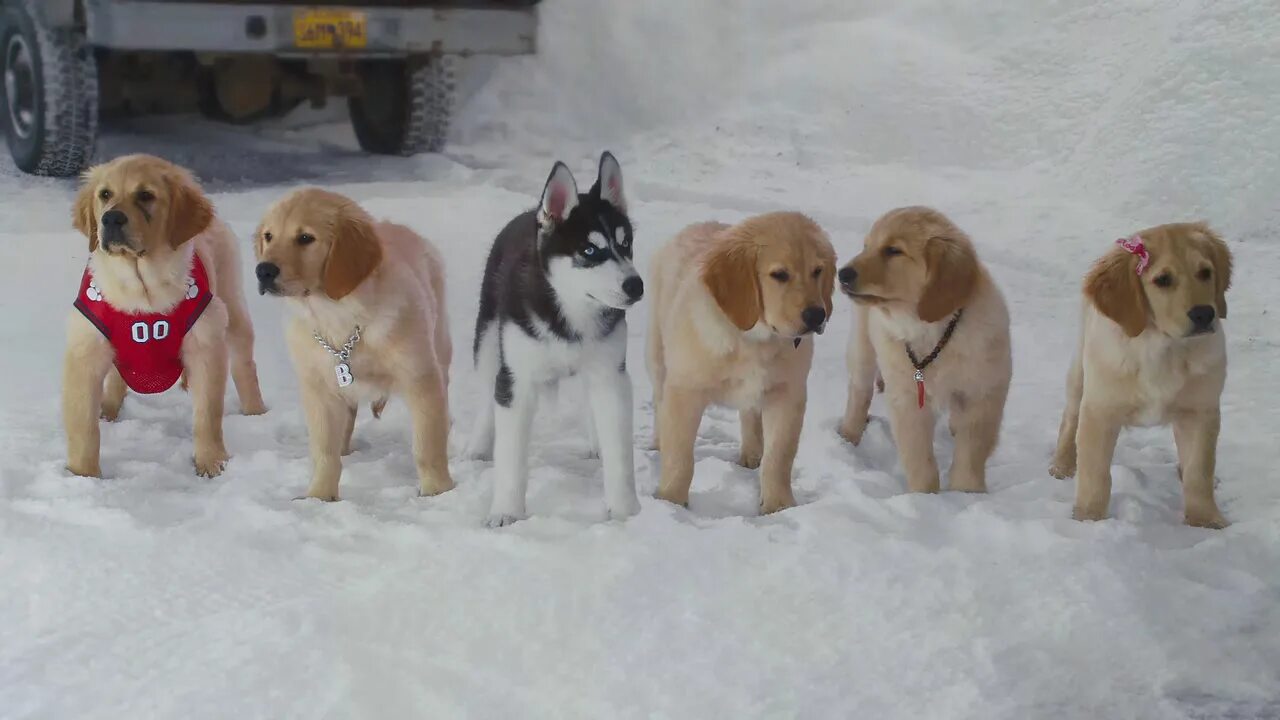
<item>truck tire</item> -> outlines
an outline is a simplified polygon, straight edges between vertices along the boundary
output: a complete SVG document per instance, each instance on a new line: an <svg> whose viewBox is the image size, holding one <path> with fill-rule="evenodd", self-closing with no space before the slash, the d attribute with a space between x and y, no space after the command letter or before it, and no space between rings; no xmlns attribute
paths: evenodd
<svg viewBox="0 0 1280 720"><path fill-rule="evenodd" d="M78 174L88 165L93 155L98 121L98 77L95 57L83 34L74 28L48 28L38 22L32 8L36 0L20 0L6 14L3 32L0 36L0 70L3 74L3 110L0 114L10 152L18 168L31 174L60 177Z"/></svg>
<svg viewBox="0 0 1280 720"><path fill-rule="evenodd" d="M348 104L353 127L360 145L366 151L379 154L408 156L424 152L440 152L446 143L453 102L455 85L451 64L443 57L422 57L405 60L371 60L362 62L359 69L363 93L349 99Z"/></svg>

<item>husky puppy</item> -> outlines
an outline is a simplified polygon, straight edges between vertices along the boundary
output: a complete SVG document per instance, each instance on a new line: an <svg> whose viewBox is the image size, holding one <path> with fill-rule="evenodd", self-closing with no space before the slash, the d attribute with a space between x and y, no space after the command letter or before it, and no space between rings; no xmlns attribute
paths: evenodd
<svg viewBox="0 0 1280 720"><path fill-rule="evenodd" d="M620 167L613 155L605 151L599 161L598 178L587 194L580 194L569 168L557 161L547 179L538 208L518 215L498 235L487 260L473 347L476 369L491 386L493 401L478 414L468 450L470 457L495 459L495 489L487 525L503 527L525 517L530 428L540 393L562 379L581 373L603 465L606 505L611 518L627 518L640 510L634 483L631 381L626 366L626 310L642 298L644 285L632 262L632 226L627 213Z"/></svg>

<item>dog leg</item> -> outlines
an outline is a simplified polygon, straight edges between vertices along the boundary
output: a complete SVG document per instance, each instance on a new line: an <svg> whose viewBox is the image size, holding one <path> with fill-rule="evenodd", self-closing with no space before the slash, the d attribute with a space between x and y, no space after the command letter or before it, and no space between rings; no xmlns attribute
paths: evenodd
<svg viewBox="0 0 1280 720"><path fill-rule="evenodd" d="M582 425L588 446L587 457L597 459L602 457L600 436L602 432L608 432L607 425L602 430L600 420L593 404L589 402L585 412L580 412L577 416Z"/></svg>
<svg viewBox="0 0 1280 720"><path fill-rule="evenodd" d="M764 435L762 414L759 409L740 410L741 442L739 464L747 469L755 469L759 467L764 453Z"/></svg>
<svg viewBox="0 0 1280 720"><path fill-rule="evenodd" d="M657 497L678 505L687 506L689 493L693 475L694 451L698 429L708 401L700 391L680 388L666 387L662 393L662 400L658 411L660 426L661 474Z"/></svg>
<svg viewBox="0 0 1280 720"><path fill-rule="evenodd" d="M466 457L476 460L492 460L494 449L494 382L499 371L501 362L497 329L491 325L482 335L476 356L477 373L482 382L484 400L474 420L465 453Z"/></svg>
<svg viewBox="0 0 1280 720"><path fill-rule="evenodd" d="M628 373L616 365L611 368L600 368L586 374L587 387L591 414L595 421L600 453L603 465L605 502L611 519L624 519L639 513L640 507L635 488L632 384Z"/></svg>
<svg viewBox="0 0 1280 720"><path fill-rule="evenodd" d="M113 367L107 373L105 390L102 403L101 418L109 422L114 422L118 417L127 393L127 386L117 368Z"/></svg>
<svg viewBox="0 0 1280 720"><path fill-rule="evenodd" d="M844 416L839 428L839 434L855 446L860 442L869 418L868 414L874 388L878 387L883 391L883 381L879 376L874 348L869 335L867 314L864 308L859 307L856 312L855 327L846 353L849 376L847 402Z"/></svg>
<svg viewBox="0 0 1280 720"><path fill-rule="evenodd" d="M230 371L243 415L263 415L267 410L261 394L256 367L253 355L254 333L250 320L242 305L236 303L227 303L228 311L228 323L227 338L230 355Z"/></svg>
<svg viewBox="0 0 1280 720"><path fill-rule="evenodd" d="M953 404L953 410L949 419L955 439L955 452L948 478L948 490L962 492L986 492L985 472L987 463L998 441L1007 391L1007 386L980 395L967 397L963 404Z"/></svg>
<svg viewBox="0 0 1280 720"><path fill-rule="evenodd" d="M1057 444L1052 463L1049 469L1049 475L1059 479L1065 479L1073 476L1076 472L1077 458L1076 440L1080 416L1080 407L1083 394L1083 374L1081 353L1077 352L1068 375L1066 391L1066 403L1061 420Z"/></svg>
<svg viewBox="0 0 1280 720"><path fill-rule="evenodd" d="M225 344L215 341L196 351L190 351L184 346L184 364L189 377L194 415L194 462L198 476L213 478L221 474L229 458L223 439L223 426L224 398L227 379L227 350Z"/></svg>
<svg viewBox="0 0 1280 720"><path fill-rule="evenodd" d="M526 505L530 427L536 410L539 389L524 379L513 379L509 405L503 406L495 403L494 416L496 434L494 447L495 477L492 505L486 524L490 527L499 527L511 524L526 516Z"/></svg>
<svg viewBox="0 0 1280 720"><path fill-rule="evenodd" d="M891 421L891 430L906 477L908 491L915 493L937 493L940 488L939 472L933 446L933 437L935 417L931 407L920 408L917 404L915 394L895 393L891 391L888 396Z"/></svg>
<svg viewBox="0 0 1280 720"><path fill-rule="evenodd" d="M322 376L311 376L303 379L302 402L309 435L309 445L312 464L312 478L305 497L335 502L339 496L339 483L342 471L341 451L344 445L344 433L354 414L351 408L332 386L331 375L326 373Z"/></svg>
<svg viewBox="0 0 1280 720"><path fill-rule="evenodd" d="M654 310L650 315L649 331L648 340L646 344L646 365L653 390L652 402L654 415L653 420L653 431L650 450L660 450L660 421L658 409L661 405L666 373L664 357L664 348L661 330L660 314Z"/></svg>
<svg viewBox="0 0 1280 720"><path fill-rule="evenodd" d="M767 514L792 507L796 504L791 485L791 474L801 432L807 399L804 384L794 387L778 388L766 395L763 411L764 451L760 475L760 513Z"/></svg>
<svg viewBox="0 0 1280 720"><path fill-rule="evenodd" d="M1180 463L1184 498L1184 517L1186 524L1199 527L1214 528L1224 528L1229 525L1217 506L1214 496L1214 473L1216 461L1216 447L1220 426L1220 411L1216 407L1211 410L1202 412L1183 412L1176 415L1173 424L1175 439Z"/></svg>
<svg viewBox="0 0 1280 720"><path fill-rule="evenodd" d="M96 335L97 330L78 331L69 331L68 344L65 356L62 389L62 413L67 445L67 469L74 475L101 478L99 417L101 413L104 379L111 367L112 353L105 341L86 336L90 331ZM82 321L73 318L72 322Z"/></svg>
<svg viewBox="0 0 1280 720"><path fill-rule="evenodd" d="M1107 518L1112 484L1110 468L1121 426L1111 415L1099 408L1092 407L1087 398L1081 404L1077 438L1077 450L1078 466L1076 499L1073 515L1078 520L1101 520Z"/></svg>
<svg viewBox="0 0 1280 720"><path fill-rule="evenodd" d="M343 442L341 455L344 457L349 456L352 452L352 447L351 443L358 411L358 406L352 406L349 410L343 435Z"/></svg>
<svg viewBox="0 0 1280 720"><path fill-rule="evenodd" d="M448 437L450 422L447 393L443 378L438 372L429 372L413 381L407 389L406 398L413 420L413 452L420 483L420 494L424 496L434 496L452 489L454 485L448 466Z"/></svg>

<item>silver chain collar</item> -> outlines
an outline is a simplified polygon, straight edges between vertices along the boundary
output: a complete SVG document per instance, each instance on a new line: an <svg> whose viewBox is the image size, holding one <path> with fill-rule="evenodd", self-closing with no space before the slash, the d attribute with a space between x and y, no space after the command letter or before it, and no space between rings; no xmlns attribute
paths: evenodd
<svg viewBox="0 0 1280 720"><path fill-rule="evenodd" d="M330 354L336 358L342 363L347 361L354 347L361 340L361 328L357 325L348 341L344 344L340 351L331 346L318 332L313 332L314 339Z"/></svg>

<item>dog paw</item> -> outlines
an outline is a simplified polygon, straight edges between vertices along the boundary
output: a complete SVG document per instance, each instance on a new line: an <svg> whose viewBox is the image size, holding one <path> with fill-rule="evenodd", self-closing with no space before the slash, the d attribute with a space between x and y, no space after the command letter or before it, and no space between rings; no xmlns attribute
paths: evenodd
<svg viewBox="0 0 1280 720"><path fill-rule="evenodd" d="M796 506L795 498L789 493L785 495L766 497L762 499L759 510L761 515L767 515Z"/></svg>
<svg viewBox="0 0 1280 720"><path fill-rule="evenodd" d="M509 526L523 519L522 516L514 514L490 514L486 520L485 525L489 528L494 529Z"/></svg>
<svg viewBox="0 0 1280 720"><path fill-rule="evenodd" d="M738 463L741 466L748 469L758 469L762 460L762 451L758 451L754 449L743 448L740 452Z"/></svg>
<svg viewBox="0 0 1280 720"><path fill-rule="evenodd" d="M655 495L656 498L682 507L688 507L688 490L681 492L660 487Z"/></svg>
<svg viewBox="0 0 1280 720"><path fill-rule="evenodd" d="M861 441L867 425L868 419L864 418L861 422L855 422L843 421L838 429L838 434L852 445L857 446Z"/></svg>
<svg viewBox="0 0 1280 720"><path fill-rule="evenodd" d="M436 496L454 489L455 484L450 477L446 476L440 479L424 480L420 482L419 497L431 497Z"/></svg>
<svg viewBox="0 0 1280 720"><path fill-rule="evenodd" d="M197 453L194 458L194 463L197 475L201 477L212 478L219 476L225 469L229 458L225 451L217 452Z"/></svg>
<svg viewBox="0 0 1280 720"><path fill-rule="evenodd" d="M1073 508L1073 519L1080 521L1101 521L1107 519L1108 514L1105 508L1084 508L1077 506Z"/></svg>
<svg viewBox="0 0 1280 720"><path fill-rule="evenodd" d="M66 467L69 472L73 475L82 477L101 478L102 474L100 466L96 464L89 464L69 463Z"/></svg>
<svg viewBox="0 0 1280 720"><path fill-rule="evenodd" d="M260 401L243 404L241 408L241 414L247 416L259 416L267 413L267 407Z"/></svg>
<svg viewBox="0 0 1280 720"><path fill-rule="evenodd" d="M1184 519L1185 524L1189 526L1213 529L1223 529L1231 525L1216 507L1207 509L1189 509L1185 512Z"/></svg>
<svg viewBox="0 0 1280 720"><path fill-rule="evenodd" d="M109 404L104 402L100 416L103 421L109 422L113 422L117 420L122 408L122 404Z"/></svg>
<svg viewBox="0 0 1280 720"><path fill-rule="evenodd" d="M313 499L328 503L333 502L337 502L339 498L336 494L313 494L310 490L307 495L299 496L292 499L295 501L303 501Z"/></svg>
<svg viewBox="0 0 1280 720"><path fill-rule="evenodd" d="M986 493L987 489L985 484L985 480L980 478L972 478L961 476L953 476L948 479L948 489L953 492L976 493Z"/></svg>
<svg viewBox="0 0 1280 720"><path fill-rule="evenodd" d="M638 499L633 493L633 495L619 499L606 502L608 517L611 520L625 520L636 515L640 512L640 504Z"/></svg>
<svg viewBox="0 0 1280 720"><path fill-rule="evenodd" d="M1049 474L1056 479L1062 480L1070 478L1075 475L1076 469L1074 459L1069 460L1061 458L1055 458L1048 470Z"/></svg>

